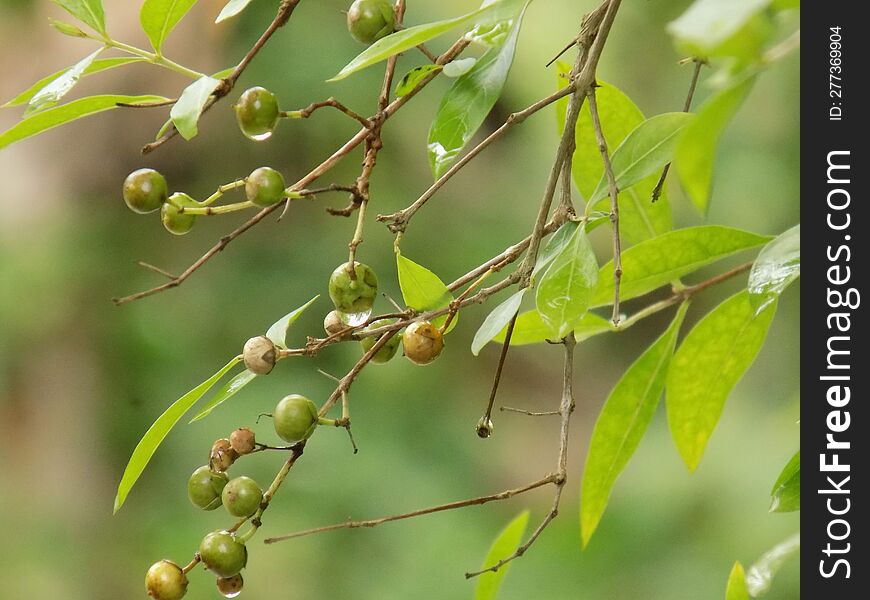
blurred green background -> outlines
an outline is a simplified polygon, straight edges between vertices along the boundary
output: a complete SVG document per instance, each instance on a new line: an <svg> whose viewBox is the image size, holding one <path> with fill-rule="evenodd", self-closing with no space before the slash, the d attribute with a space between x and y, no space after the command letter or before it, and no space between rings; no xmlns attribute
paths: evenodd
<svg viewBox="0 0 870 600"><path fill-rule="evenodd" d="M308 121L281 123L272 140L258 145L240 136L227 100L202 119L200 136L187 143L178 139L144 159L138 151L164 121L164 111L113 111L0 151L0 436L4 448L0 503L3 527L3 598L93 600L143 597L143 573L158 558L187 562L204 533L232 522L224 512L200 513L185 498L188 473L204 462L211 442L269 410L281 396L298 391L322 402L335 385L315 369L343 375L360 354L353 343L329 348L316 358L285 361L270 377L258 380L207 420L172 431L118 516L110 515L115 488L131 450L150 423L170 402L210 374L276 318L318 293L324 295L292 330L295 344L321 332L327 276L345 257L355 221L327 216L323 208L345 204L339 194L296 204L283 222L268 219L236 242L180 288L118 309L109 299L161 282L133 262L141 259L178 273L246 216L203 220L183 239L166 234L155 215L135 216L120 201L120 183L130 170L149 165L164 172L172 188L200 197L266 163L295 181L357 129L338 112L321 111ZM787 291L760 359L732 395L699 470L689 476L669 439L662 406L638 452L617 484L608 510L587 551L578 549L578 482L592 424L607 393L623 370L664 327L671 314L661 314L624 334L597 337L577 348L578 409L572 424L569 481L559 518L509 573L500 598L700 600L721 598L733 560L748 564L799 527L799 514L768 514L769 488L799 442L799 285ZM495 437L482 442L472 432L485 404L498 351L490 346L474 360L468 346L488 307L465 310L441 360L425 369L401 359L365 370L351 391L354 432L362 451L353 456L344 433L324 430L315 437L265 518L263 534L276 535L353 518L369 518L493 492L532 480L556 468L557 421L497 413ZM532 527L549 508L551 493L543 489L508 501L363 530L339 531L270 546L251 541L244 598L470 598L476 585L462 574L479 566L497 532L522 509L532 509ZM403 242L403 252L450 281L528 233L557 141L552 109L525 122L459 174L416 218ZM794 55L767 72L721 141L710 221L775 235L799 221L799 59ZM337 84L323 83L361 49L345 32L342 0L303 1L290 23L265 49L238 84L268 86L287 110L334 95L359 112L371 112L383 70L375 67ZM663 27L689 4L659 1L624 2L598 73L627 92L648 115L680 108L691 69L682 66ZM45 18L67 18L48 1L1 0L0 99L8 99L42 76L73 63L91 51L91 43L56 35ZM393 212L414 200L431 182L425 151L426 128L449 82L438 80L389 122L372 184L372 214ZM581 15L595 3L556 0L531 5L508 86L485 129L554 89L554 73L542 66L575 34ZM168 55L203 72L215 71L236 62L270 20L276 1L257 0L239 20L212 25L222 0L200 2L169 40ZM560 347L519 347L509 355L498 404L552 410L558 402ZM154 67L136 66L87 79L75 93L177 93L185 81ZM399 298L388 230L370 222L359 257L378 271L384 291ZM137 23L138 2L106 2L110 29L118 39L146 45ZM406 23L421 23L470 10L477 0L410 1ZM283 459L267 452L234 466L266 486ZM768 599L799 598L797 560L779 574ZM742 283L736 281L699 296L689 313L693 322ZM217 598L211 576L198 568L192 575L188 598ZM672 201L679 226L701 223L672 181ZM350 182L358 171L357 152L323 181ZM2 130L16 122L15 109L0 111ZM400 74L422 59L411 52L400 61ZM262 439L273 439L270 423L255 426ZM600 257L609 254L605 228L600 228Z"/></svg>

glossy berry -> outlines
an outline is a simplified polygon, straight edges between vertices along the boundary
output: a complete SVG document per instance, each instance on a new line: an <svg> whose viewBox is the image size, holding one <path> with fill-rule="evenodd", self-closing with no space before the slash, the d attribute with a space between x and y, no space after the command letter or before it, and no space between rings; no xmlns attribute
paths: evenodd
<svg viewBox="0 0 870 600"><path fill-rule="evenodd" d="M209 466L202 466L195 470L188 480L188 496L192 504L197 507L204 510L213 510L221 505L221 493L229 480L227 474L212 471Z"/></svg>
<svg viewBox="0 0 870 600"><path fill-rule="evenodd" d="M160 173L152 169L143 168L129 174L123 184L123 198L128 207L135 212L145 214L152 212L160 208L167 200L168 193L166 180Z"/></svg>
<svg viewBox="0 0 870 600"><path fill-rule="evenodd" d="M254 451L256 442L254 432L248 428L239 428L234 430L229 439L231 447L238 455L244 455L249 454Z"/></svg>
<svg viewBox="0 0 870 600"><path fill-rule="evenodd" d="M328 335L333 335L338 333L345 329L346 325L341 318L341 314L337 311L333 310L327 314L324 320L324 329Z"/></svg>
<svg viewBox="0 0 870 600"><path fill-rule="evenodd" d="M401 333L396 333L377 351L370 361L377 364L383 364L389 362L395 355L403 337ZM381 336L376 335L361 338L360 343L364 353L369 351L376 343ZM379 328L394 321L389 321L384 320L373 323L363 330L365 332Z"/></svg>
<svg viewBox="0 0 870 600"><path fill-rule="evenodd" d="M198 203L188 195L183 193L174 193L161 208L161 219L165 228L171 233L175 235L183 235L189 232L193 226L197 215L186 214L178 210L182 207L189 208L197 207Z"/></svg>
<svg viewBox="0 0 870 600"><path fill-rule="evenodd" d="M209 456L209 465L212 470L219 472L225 472L235 461L239 456L232 447L229 439L224 438L215 441L211 449Z"/></svg>
<svg viewBox="0 0 870 600"><path fill-rule="evenodd" d="M280 401L273 412L273 423L277 434L284 440L290 443L295 443L308 439L314 431L318 423L317 408L311 400L301 395L294 394L287 396Z"/></svg>
<svg viewBox="0 0 870 600"><path fill-rule="evenodd" d="M392 33L395 28L395 13L392 3L388 0L355 0L347 12L347 27L353 38L362 43L370 44Z"/></svg>
<svg viewBox="0 0 870 600"><path fill-rule="evenodd" d="M285 182L283 177L280 172L269 167L260 167L255 170L247 177L245 187L247 200L259 206L270 206L279 202L284 198Z"/></svg>
<svg viewBox="0 0 870 600"><path fill-rule="evenodd" d="M377 293L378 285L377 277L372 269L363 263L355 263L354 270L355 278L352 278L348 268L348 263L344 263L335 269L330 277L328 287L329 295L338 311L347 314L356 314L365 313L371 310Z"/></svg>
<svg viewBox="0 0 870 600"><path fill-rule="evenodd" d="M405 331L402 339L405 356L415 364L424 365L431 363L440 355L444 346L443 336L438 328L428 321L417 321L409 326Z"/></svg>
<svg viewBox="0 0 870 600"><path fill-rule="evenodd" d="M166 560L161 560L150 567L146 575L145 581L147 594L155 600L180 600L187 592L188 580L182 569L172 561Z"/></svg>
<svg viewBox="0 0 870 600"><path fill-rule="evenodd" d="M244 585L244 581L241 574L237 574L231 577L221 577L216 580L217 588L220 594L227 598L236 598L241 592Z"/></svg>
<svg viewBox="0 0 870 600"><path fill-rule="evenodd" d="M243 134L250 139L257 141L261 141L270 137L277 123L279 112L277 99L274 94L262 87L254 87L245 91L234 106L237 122Z"/></svg>
<svg viewBox="0 0 870 600"><path fill-rule="evenodd" d="M227 578L237 575L247 564L247 550L244 544L238 541L233 534L225 531L211 532L203 538L199 548L199 555L206 568L217 576Z"/></svg>
<svg viewBox="0 0 870 600"><path fill-rule="evenodd" d="M271 372L274 367L277 360L277 349L274 343L268 338L264 336L259 336L250 339L246 342L243 348L243 357L246 368L250 371L258 375L265 375Z"/></svg>
<svg viewBox="0 0 870 600"><path fill-rule="evenodd" d="M259 507L262 500L263 494L261 489L253 479L245 476L241 476L229 481L223 489L222 496L223 504L231 515L239 517L248 517L254 514Z"/></svg>

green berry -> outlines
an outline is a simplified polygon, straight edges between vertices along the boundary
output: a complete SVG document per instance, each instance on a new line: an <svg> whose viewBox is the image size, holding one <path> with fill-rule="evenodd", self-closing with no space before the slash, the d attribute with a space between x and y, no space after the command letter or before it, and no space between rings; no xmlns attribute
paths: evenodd
<svg viewBox="0 0 870 600"><path fill-rule="evenodd" d="M246 368L257 375L265 375L271 372L274 367L277 360L277 349L275 345L268 337L263 336L259 336L250 339L246 342L243 348L243 358Z"/></svg>
<svg viewBox="0 0 870 600"><path fill-rule="evenodd" d="M145 214L152 212L160 208L167 200L167 184L165 178L158 172L152 169L143 168L129 174L123 184L123 198L128 207L135 212Z"/></svg>
<svg viewBox="0 0 870 600"><path fill-rule="evenodd" d="M338 311L347 314L356 314L365 313L371 310L378 290L378 282L377 277L372 269L363 263L354 263L355 278L352 278L348 268L349 263L344 263L335 269L330 277L328 287L329 295Z"/></svg>
<svg viewBox="0 0 870 600"><path fill-rule="evenodd" d="M162 205L161 210L161 219L165 228L171 233L175 235L183 235L189 232L193 226L197 215L186 214L178 210L182 207L187 208L197 207L198 203L188 195L183 193L178 192L170 196L167 202Z"/></svg>
<svg viewBox="0 0 870 600"><path fill-rule="evenodd" d="M401 333L396 333L377 351L370 361L377 364L383 364L389 362L395 355L403 337ZM376 335L361 338L360 343L364 353L368 352L376 343L381 336ZM395 320L383 320L371 324L362 331L367 332L381 327L387 324L395 322Z"/></svg>
<svg viewBox="0 0 870 600"><path fill-rule="evenodd" d="M392 3L388 0L355 0L347 12L347 27L353 38L362 43L370 44L392 33L395 28L395 13Z"/></svg>
<svg viewBox="0 0 870 600"><path fill-rule="evenodd" d="M260 167L252 172L247 178L245 186L246 196L249 201L259 206L270 206L279 202L284 198L285 182L281 173L269 167Z"/></svg>
<svg viewBox="0 0 870 600"><path fill-rule="evenodd" d="M222 496L223 504L231 515L239 517L249 517L255 513L259 507L262 500L263 494L261 489L253 479L245 476L241 476L229 481L223 489Z"/></svg>
<svg viewBox="0 0 870 600"><path fill-rule="evenodd" d="M277 123L279 115L278 103L275 95L263 87L254 87L245 91L234 106L237 122L243 134L250 139L257 141L261 141L270 137Z"/></svg>
<svg viewBox="0 0 870 600"><path fill-rule="evenodd" d="M294 394L287 396L280 401L273 412L273 423L277 434L284 440L290 443L295 443L308 439L314 431L318 422L317 408L311 400L301 395Z"/></svg>
<svg viewBox="0 0 870 600"><path fill-rule="evenodd" d="M203 538L199 548L199 555L205 567L217 576L228 578L238 574L247 564L247 550L244 544L238 541L233 534L225 531L211 532Z"/></svg>
<svg viewBox="0 0 870 600"><path fill-rule="evenodd" d="M186 575L178 565L168 560L161 560L150 567L146 575L145 581L147 594L155 600L180 600L186 593L188 582Z"/></svg>
<svg viewBox="0 0 870 600"><path fill-rule="evenodd" d="M240 573L231 577L224 578L222 577L217 579L217 587L220 594L227 598L236 598L241 592L244 585L244 581Z"/></svg>
<svg viewBox="0 0 870 600"><path fill-rule="evenodd" d="M431 363L440 355L444 346L443 336L440 330L428 321L417 321L409 326L405 331L402 339L405 356L415 364L424 365Z"/></svg>
<svg viewBox="0 0 870 600"><path fill-rule="evenodd" d="M228 476L224 473L220 473L213 471L207 466L202 466L195 470L188 480L188 496L192 504L197 507L204 510L213 510L221 505L221 493L228 481Z"/></svg>

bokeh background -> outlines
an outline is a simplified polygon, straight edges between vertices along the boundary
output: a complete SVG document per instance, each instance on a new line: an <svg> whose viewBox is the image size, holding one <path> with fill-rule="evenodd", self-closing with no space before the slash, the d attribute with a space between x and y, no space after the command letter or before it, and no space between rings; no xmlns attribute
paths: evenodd
<svg viewBox="0 0 870 600"><path fill-rule="evenodd" d="M271 142L258 144L241 137L226 100L203 119L197 139L173 142L144 159L138 151L165 119L164 111L116 111L81 121L0 151L0 404L3 598L94 600L144 597L142 580L149 564L165 556L186 563L204 533L231 522L223 512L200 513L186 500L186 477L205 460L211 442L269 410L283 394L298 392L322 401L334 386L315 369L342 375L360 354L352 343L330 348L315 359L288 360L201 423L173 430L118 515L111 514L115 488L130 452L146 428L167 405L238 352L243 341L317 293L324 295L291 331L296 344L321 331L328 273L344 259L354 222L326 215L323 208L345 204L339 195L298 203L282 223L270 218L234 243L180 288L118 309L109 299L161 282L133 262L142 259L178 273L245 216L201 220L188 237L167 235L155 215L135 216L120 201L120 183L129 171L147 165L163 171L173 188L200 197L266 163L280 169L293 182L357 129L341 114L323 110L306 122L282 122ZM733 560L748 564L799 527L799 514L768 514L769 488L799 442L799 285L787 291L759 360L733 393L698 472L688 475L668 437L663 406L616 488L608 510L587 551L578 548L578 484L591 427L605 396L624 369L664 327L671 314L658 315L624 334L596 337L577 348L578 410L573 420L568 485L558 520L510 571L500 598L700 600L721 598ZM495 437L481 442L472 431L485 403L498 353L495 346L472 358L468 344L488 308L465 310L441 360L425 369L401 359L365 371L351 393L354 430L362 451L354 457L342 432L319 432L267 514L263 533L273 535L354 518L369 518L510 488L553 470L557 445L556 420L497 414ZM496 534L512 517L528 507L534 524L546 513L552 494L542 489L512 500L364 530L340 531L269 546L251 541L245 597L303 599L470 598L476 585L462 574L479 566ZM554 113L546 110L517 128L463 171L418 215L403 242L403 252L450 281L528 233L556 144ZM792 55L765 74L721 142L710 221L774 235L799 222L799 59ZM288 27L277 35L245 74L238 89L264 84L288 110L334 95L363 114L374 105L383 69L373 68L337 84L323 82L361 49L344 30L345 0L303 1ZM689 4L659 1L623 3L599 75L625 90L648 115L680 108L690 76L663 27ZM41 76L65 67L91 51L91 43L57 35L46 17L67 18L47 0L0 0L0 99L9 99ZM449 81L437 81L390 121L372 184L372 214L393 212L415 199L431 180L424 149L427 126ZM554 73L542 65L571 38L593 2L535 2L527 14L512 75L486 129L554 88ZM222 0L202 0L168 41L169 56L206 73L234 64L270 20L276 2L256 0L240 19L214 26ZM519 347L509 355L498 403L546 411L558 403L559 347ZM158 93L173 97L186 82L167 71L140 65L88 78L75 93ZM389 232L370 222L359 256L378 271L384 291L399 298ZM146 46L137 18L138 2L106 2L110 30L120 39ZM472 9L473 0L411 1L406 22L421 23ZM236 466L267 486L282 459L267 452ZM799 598L797 560L779 574L768 599ZM692 323L742 283L736 281L699 296L690 313ZM192 575L188 598L217 598L211 577L199 568ZM670 188L678 225L701 223L673 182ZM353 155L324 181L348 182L358 173L359 155ZM15 109L1 111L3 130L19 117ZM401 60L400 73L421 61L413 52ZM265 440L274 436L267 421L255 427ZM598 248L609 254L603 227Z"/></svg>

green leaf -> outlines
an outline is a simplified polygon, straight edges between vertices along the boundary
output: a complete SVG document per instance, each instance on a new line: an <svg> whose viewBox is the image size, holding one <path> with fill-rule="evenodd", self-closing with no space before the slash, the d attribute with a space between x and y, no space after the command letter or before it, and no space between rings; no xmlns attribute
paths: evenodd
<svg viewBox="0 0 870 600"><path fill-rule="evenodd" d="M772 4L772 8L775 10L800 9L800 0L773 0Z"/></svg>
<svg viewBox="0 0 870 600"><path fill-rule="evenodd" d="M791 512L800 510L800 453L799 449L782 470L772 489L771 494L772 500L770 508L770 512Z"/></svg>
<svg viewBox="0 0 870 600"><path fill-rule="evenodd" d="M679 229L640 243L626 250L621 254L623 275L621 280L620 299L626 300L643 295L704 266L741 251L756 247L770 241L770 237L721 226L711 225ZM599 284L591 305L600 306L613 304L613 263L611 260L600 269Z"/></svg>
<svg viewBox="0 0 870 600"><path fill-rule="evenodd" d="M52 0L54 3L63 8L70 14L99 33L106 35L105 16L101 0Z"/></svg>
<svg viewBox="0 0 870 600"><path fill-rule="evenodd" d="M145 0L140 11L140 24L157 53L161 54L163 44L173 29L198 0Z"/></svg>
<svg viewBox="0 0 870 600"><path fill-rule="evenodd" d="M434 71L438 71L444 68L439 65L430 64L416 67L407 72L401 79L396 88L395 93L398 98L406 95L417 87L422 80Z"/></svg>
<svg viewBox="0 0 870 600"><path fill-rule="evenodd" d="M206 404L189 422L189 425L208 416L214 409L234 395L258 376L254 373L246 369L228 381Z"/></svg>
<svg viewBox="0 0 870 600"><path fill-rule="evenodd" d="M718 141L724 129L744 102L755 81L755 77L750 77L718 93L708 100L699 110L697 116L683 131L678 140L674 156L674 168L686 193L701 213L706 214L708 202L712 187L714 160Z"/></svg>
<svg viewBox="0 0 870 600"><path fill-rule="evenodd" d="M790 537L762 555L749 569L746 575L746 584L749 594L753 597L758 597L769 591L773 578L782 566L793 556L800 552L800 533Z"/></svg>
<svg viewBox="0 0 870 600"><path fill-rule="evenodd" d="M253 0L230 0L221 11L215 21L216 24L235 16L242 12L250 3Z"/></svg>
<svg viewBox="0 0 870 600"><path fill-rule="evenodd" d="M776 302L757 315L749 300L748 292L744 290L725 301L699 321L682 342L671 363L668 373L666 399L668 421L673 439L680 454L690 471L694 471L699 463L707 443L721 415L725 401L734 387L751 365L761 348L776 310Z"/></svg>
<svg viewBox="0 0 870 600"><path fill-rule="evenodd" d="M725 600L750 600L749 594L746 585L746 579L744 569L738 560L734 565L729 576L726 591Z"/></svg>
<svg viewBox="0 0 870 600"><path fill-rule="evenodd" d="M758 313L772 302L796 279L800 276L800 225L796 225L779 236L764 247L759 254L749 274L748 287L750 295L750 300Z"/></svg>
<svg viewBox="0 0 870 600"><path fill-rule="evenodd" d="M694 114L679 112L661 114L646 120L634 129L613 152L610 158L618 189L623 191L661 169L666 164L671 161L679 135L694 117ZM608 195L608 187L606 178L602 175L588 202L594 204Z"/></svg>
<svg viewBox="0 0 870 600"><path fill-rule="evenodd" d="M525 345L544 342L553 338L551 329L542 319L537 310L532 310L519 314L511 340L511 345ZM588 311L579 321L574 330L575 339L577 343L599 334L614 331L611 321ZM504 343L506 336L506 326L492 340L498 343Z"/></svg>
<svg viewBox="0 0 870 600"><path fill-rule="evenodd" d="M447 307L453 300L453 296L441 279L434 273L400 254L396 254L399 283L405 304L409 307L421 312L429 311ZM433 324L440 326L447 319L445 314L433 320ZM452 330L458 320L455 316L448 331Z"/></svg>
<svg viewBox="0 0 870 600"><path fill-rule="evenodd" d="M508 36L502 45L491 48L477 61L472 69L457 79L442 99L439 109L429 131L427 144L430 166L435 180L446 172L482 124L500 96L511 67L515 53L522 20L522 13L517 16Z"/></svg>
<svg viewBox="0 0 870 600"><path fill-rule="evenodd" d="M570 241L573 235L579 226L579 222L573 221L568 221L561 226L552 236L542 251L538 255L532 274L532 278L536 277L538 273L546 269Z"/></svg>
<svg viewBox="0 0 870 600"><path fill-rule="evenodd" d="M30 101L25 114L31 114L54 105L74 87L87 69L104 49L101 47L78 62L33 95Z"/></svg>
<svg viewBox="0 0 870 600"><path fill-rule="evenodd" d="M62 21L51 18L49 18L49 25L62 34L72 37L82 38L87 37L87 34L78 27Z"/></svg>
<svg viewBox="0 0 870 600"><path fill-rule="evenodd" d="M238 363L242 360L242 356L236 356L217 372L206 380L192 389L177 400L153 423L136 446L122 476L114 503L114 513L117 513L125 501L131 489L147 465L157 448L169 432L182 417L214 384Z"/></svg>
<svg viewBox="0 0 870 600"><path fill-rule="evenodd" d="M493 543L481 568L490 567L498 562L511 556L517 549L521 542L527 526L529 517L529 511L524 511L509 523L501 532ZM475 593L475 600L494 600L497 594L511 563L507 563L495 572L488 572L481 574L478 578L478 583Z"/></svg>
<svg viewBox="0 0 870 600"><path fill-rule="evenodd" d="M69 71L69 69L64 69L43 78L32 85L26 90L0 107L3 108L28 104L35 95L38 92ZM86 67L81 76L85 76L133 63L144 61L139 57L120 57L116 58L95 59L90 65Z"/></svg>
<svg viewBox="0 0 870 600"><path fill-rule="evenodd" d="M497 335L500 331L506 327L513 317L518 311L524 295L528 288L524 288L513 294L506 300L497 306L486 318L476 333L472 342L471 349L473 355L477 356L482 348Z"/></svg>
<svg viewBox="0 0 870 600"><path fill-rule="evenodd" d="M11 144L83 117L116 108L118 103L133 104L139 104L166 101L165 97L159 96L100 95L80 99L44 110L24 119L0 135L0 149Z"/></svg>
<svg viewBox="0 0 870 600"><path fill-rule="evenodd" d="M198 131L197 124L203 108L214 91L222 80L207 76L203 76L185 88L177 101L172 107L170 114L171 119L176 128L183 137L188 140L197 135Z"/></svg>
<svg viewBox="0 0 870 600"><path fill-rule="evenodd" d="M697 0L679 17L667 25L668 32L675 38L679 45L693 55L707 57L717 53L721 47L746 26L770 4L772 0Z"/></svg>
<svg viewBox="0 0 870 600"><path fill-rule="evenodd" d="M270 326L265 335L276 345L283 348L287 348L286 337L289 327L292 326L302 313L314 303L320 297L317 295L303 305L287 314Z"/></svg>
<svg viewBox="0 0 870 600"><path fill-rule="evenodd" d="M455 59L445 64L443 68L443 72L446 77L453 78L457 78L469 72L475 65L478 59L473 57L467 57L469 58Z"/></svg>
<svg viewBox="0 0 870 600"><path fill-rule="evenodd" d="M594 426L586 459L581 488L580 519L583 548L587 546L606 508L613 485L635 451L647 429L660 400L681 325L689 303L683 303L669 327L628 369L610 393Z"/></svg>

